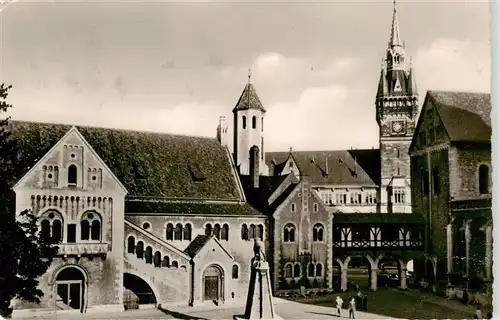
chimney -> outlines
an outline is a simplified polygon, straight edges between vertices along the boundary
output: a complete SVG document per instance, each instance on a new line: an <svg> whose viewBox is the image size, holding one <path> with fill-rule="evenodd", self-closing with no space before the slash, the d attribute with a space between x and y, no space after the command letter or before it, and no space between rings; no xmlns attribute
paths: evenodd
<svg viewBox="0 0 500 320"><path fill-rule="evenodd" d="M221 145L226 146L227 146L228 142L228 136L227 138L228 129L225 116L220 116L219 120L219 124L217 128L217 139Z"/></svg>
<svg viewBox="0 0 500 320"><path fill-rule="evenodd" d="M254 145L250 150L250 175L251 187L255 189L259 188L259 180L260 176L259 167L260 160L259 159L259 149L258 147Z"/></svg>
<svg viewBox="0 0 500 320"><path fill-rule="evenodd" d="M327 156L329 155L325 156L325 168L326 174L328 177L329 171L328 164L328 160L329 156Z"/></svg>

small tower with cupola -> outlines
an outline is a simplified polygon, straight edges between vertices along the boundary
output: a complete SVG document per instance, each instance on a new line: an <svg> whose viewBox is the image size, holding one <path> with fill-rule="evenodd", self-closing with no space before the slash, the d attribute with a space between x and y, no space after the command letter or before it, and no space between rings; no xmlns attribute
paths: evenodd
<svg viewBox="0 0 500 320"><path fill-rule="evenodd" d="M408 151L413 135L418 114L418 93L414 74L411 64L407 67L405 42L401 41L396 3L394 0L392 24L385 60L382 65L378 89L376 97L376 119L380 129L379 134L381 165L380 212L411 212L410 183L410 160Z"/></svg>
<svg viewBox="0 0 500 320"><path fill-rule="evenodd" d="M249 71L248 81L236 105L232 111L234 116L234 120L233 124L234 130L234 146L233 155L235 164L238 168L241 175L248 175L250 172L250 154L253 146L258 147L260 175L268 175L268 169L265 163L264 128L265 122L264 120L266 111L263 106L251 82L251 75Z"/></svg>

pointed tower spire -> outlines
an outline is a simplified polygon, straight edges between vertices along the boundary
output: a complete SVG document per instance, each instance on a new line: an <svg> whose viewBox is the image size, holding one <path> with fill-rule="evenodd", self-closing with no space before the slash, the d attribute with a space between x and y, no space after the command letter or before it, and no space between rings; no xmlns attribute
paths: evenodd
<svg viewBox="0 0 500 320"><path fill-rule="evenodd" d="M390 38L389 45L390 47L399 46L403 46L403 44L400 38L399 24L398 17L396 2L396 0L393 0L393 12L392 25Z"/></svg>
<svg viewBox="0 0 500 320"><path fill-rule="evenodd" d="M418 95L418 90L416 82L415 75L413 69L411 57L410 58L410 66L408 74L408 94L413 95Z"/></svg>

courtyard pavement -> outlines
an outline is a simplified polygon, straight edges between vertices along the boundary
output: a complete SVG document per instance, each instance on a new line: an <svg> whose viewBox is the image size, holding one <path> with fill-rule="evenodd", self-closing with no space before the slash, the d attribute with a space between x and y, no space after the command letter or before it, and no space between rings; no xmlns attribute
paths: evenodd
<svg viewBox="0 0 500 320"><path fill-rule="evenodd" d="M46 314L42 317L37 317L21 318L25 319L77 320L92 319L134 319L138 320L161 319L215 319L219 320L232 319L234 315L243 315L245 307L243 301L238 301L234 303L218 306L211 304L207 304L196 307L166 307L168 310L148 309L135 310L116 313L94 313L81 314L77 313L71 314ZM289 319L338 319L336 309L328 307L316 306L275 298L276 310L279 316L286 320ZM384 316L358 311L355 312L356 319L397 319ZM343 308L340 319L348 319L348 310Z"/></svg>

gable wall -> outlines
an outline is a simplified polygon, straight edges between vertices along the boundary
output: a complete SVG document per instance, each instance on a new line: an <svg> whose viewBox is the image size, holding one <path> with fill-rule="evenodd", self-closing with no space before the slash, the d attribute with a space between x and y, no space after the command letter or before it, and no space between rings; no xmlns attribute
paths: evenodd
<svg viewBox="0 0 500 320"><path fill-rule="evenodd" d="M301 281L309 282L309 287L313 286L313 282L317 286L331 286L331 232L332 228L331 223L331 215L322 204L322 200L318 197L316 193L307 182L302 181L299 185L284 202L274 214L274 250L273 254L274 258L274 290L293 288L300 288L299 283L301 277L306 279ZM322 277L307 278L307 268L309 261L309 256L314 262L322 264ZM301 276L295 279L290 278L284 279L285 265L289 263L301 265ZM295 226L295 242L284 242L284 227L290 223ZM313 227L318 223L324 226L323 242L313 242ZM318 211L314 213L314 207L316 203ZM292 205L296 207L292 213Z"/></svg>
<svg viewBox="0 0 500 320"><path fill-rule="evenodd" d="M114 305L119 308L123 303L123 268L124 198L125 192L112 175L99 160L97 155L87 146L76 130L72 130L43 158L21 179L15 188L16 198L16 214L30 208L37 215L47 216L51 212L62 217L62 242L59 250L80 250L84 247L89 248L93 245L101 243L107 249L106 258L102 259L95 254L89 257L84 254L80 259L75 259L71 253L65 260L62 256L56 257L47 273L40 278L40 288L47 293L43 298L40 306L51 307L55 302L55 284L53 279L58 269L73 264L79 265L86 274L92 274L88 283L88 292L93 294L88 296L87 308L91 308L106 305ZM82 240L80 222L86 211L101 216L101 240ZM67 168L72 164L77 166L77 186L68 186ZM76 224L76 243L68 243L68 224ZM21 303L18 308L30 308L30 304ZM91 179L95 174L96 180Z"/></svg>

